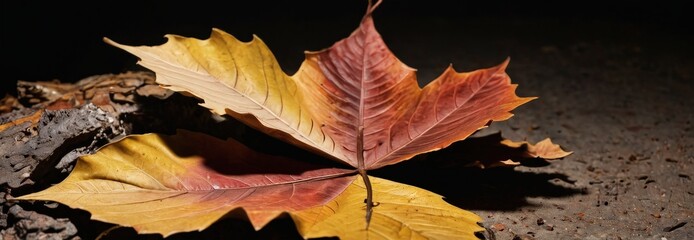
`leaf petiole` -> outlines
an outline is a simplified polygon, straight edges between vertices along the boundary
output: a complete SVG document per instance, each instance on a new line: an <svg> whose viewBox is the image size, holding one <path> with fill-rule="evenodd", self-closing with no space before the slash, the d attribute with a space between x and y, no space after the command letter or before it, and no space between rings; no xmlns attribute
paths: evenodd
<svg viewBox="0 0 694 240"><path fill-rule="evenodd" d="M366 189L367 196L365 201L366 205L366 212L365 216L366 224L365 229L368 231L374 205L373 202L373 195L372 186L369 179L366 169L364 161L363 131L363 127L361 122L357 130L358 134L357 143L357 151L358 171L362 178L364 182Z"/></svg>
<svg viewBox="0 0 694 240"><path fill-rule="evenodd" d="M374 207L376 206L373 201L373 195L372 186L369 179L365 169L360 169L359 172L363 179L366 189L367 196L365 200L366 206L366 213L365 217L366 223L366 230L368 230L372 213Z"/></svg>

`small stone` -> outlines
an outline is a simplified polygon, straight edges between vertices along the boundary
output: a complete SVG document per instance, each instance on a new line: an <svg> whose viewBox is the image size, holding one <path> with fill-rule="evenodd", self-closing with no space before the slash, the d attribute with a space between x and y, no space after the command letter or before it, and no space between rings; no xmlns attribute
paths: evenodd
<svg viewBox="0 0 694 240"><path fill-rule="evenodd" d="M496 223L491 226L491 229L498 231L504 231L506 227L504 224L500 223Z"/></svg>

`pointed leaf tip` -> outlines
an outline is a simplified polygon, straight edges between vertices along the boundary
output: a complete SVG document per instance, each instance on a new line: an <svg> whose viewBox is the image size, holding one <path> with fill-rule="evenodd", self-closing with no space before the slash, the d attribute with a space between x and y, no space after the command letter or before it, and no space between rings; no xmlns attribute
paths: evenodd
<svg viewBox="0 0 694 240"><path fill-rule="evenodd" d="M499 71L497 72L504 72L507 68L510 62L510 57L507 57L502 63L498 65Z"/></svg>

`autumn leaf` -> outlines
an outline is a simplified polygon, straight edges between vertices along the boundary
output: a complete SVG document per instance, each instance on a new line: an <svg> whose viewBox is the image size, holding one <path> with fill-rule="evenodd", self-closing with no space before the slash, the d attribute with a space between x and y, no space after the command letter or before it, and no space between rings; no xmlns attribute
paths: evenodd
<svg viewBox="0 0 694 240"><path fill-rule="evenodd" d="M564 151L559 145L555 144L548 138L533 144L527 141L514 141L503 138L500 132L487 135L471 137L463 141L457 142L442 150L425 155L424 157L433 164L439 164L471 166L477 166L483 168L503 166L517 166L534 160L538 160L542 161L560 159L573 153Z"/></svg>
<svg viewBox="0 0 694 240"><path fill-rule="evenodd" d="M509 119L513 109L533 99L518 97L505 71L509 59L494 67L468 72L457 72L450 65L439 77L420 89L414 71L392 54L375 28L372 13L381 1L369 7L358 28L348 37L323 50L306 53L304 62L294 75L284 73L267 46L256 35L251 42L243 42L219 29L213 29L210 38L203 40L166 34L167 42L159 46L126 46L104 38L106 42L138 56L141 64L156 73L156 82L169 89L193 95L204 101L201 105L219 114L227 114L269 135L315 152L341 164L342 169L325 164L256 153L233 141L212 140L207 136L185 132L172 137L154 134L130 137L106 147L93 156L82 158L73 172L63 183L41 192L25 196L20 199L53 200L90 211L96 219L133 227L141 233L156 232L165 235L180 231L201 230L234 209L243 209L256 230L283 212L290 213L303 237L338 236L345 239L451 239L455 238L474 239L473 232L483 230L476 224L481 218L446 203L440 196L422 189L369 176L366 172L403 161L420 154L438 150L464 139L492 122ZM521 143L516 148L535 149L535 155L561 156L552 144L533 145ZM510 147L516 143L499 143Z"/></svg>
<svg viewBox="0 0 694 240"><path fill-rule="evenodd" d="M470 72L458 73L451 66L439 77L422 89L418 86L414 70L398 60L387 47L376 30L371 14L378 4L369 7L358 28L349 37L338 42L331 47L317 52L307 52L305 61L293 76L285 74L266 45L257 36L250 42L245 43L218 29L213 29L210 39L202 40L166 34L169 41L161 46L149 47L135 47L118 44L106 38L106 42L130 52L141 59L140 64L156 72L158 82L173 90L190 93L205 101L202 105L220 114L226 113L264 132L300 146L306 147L356 168L365 180L367 188L367 225L373 204L367 171L409 159L415 155L440 149L465 138L493 121L505 120L512 116L511 110L533 98L520 98L514 94L515 88L505 71L508 60L496 67Z"/></svg>
<svg viewBox="0 0 694 240"><path fill-rule="evenodd" d="M330 48L306 54L306 59L296 74L289 76L283 72L267 46L256 36L251 42L245 43L218 29L213 29L210 39L202 40L166 34L169 41L163 45L154 47L135 47L118 44L106 38L106 42L130 52L141 59L140 64L156 72L157 81L172 90L188 92L204 100L202 105L220 114L226 113L259 130L303 147L307 147L358 169L370 189L366 171L409 159L415 155L440 149L465 138L493 121L505 120L512 116L511 110L533 98L520 98L514 94L515 88L505 71L508 60L495 67L471 72L457 73L451 66L439 77L422 89L417 84L415 70L400 62L389 50L376 30L371 14L378 4L370 7L358 28L347 38L339 41ZM367 225L373 204L371 191L367 189Z"/></svg>
<svg viewBox="0 0 694 240"><path fill-rule="evenodd" d="M549 159L557 159L565 157L573 153L564 151L558 144L555 144L548 138L534 144L532 144L526 141L516 142L506 139L501 141L500 144L508 146L514 148L521 148L525 149L525 153L526 157L538 158Z"/></svg>
<svg viewBox="0 0 694 240"><path fill-rule="evenodd" d="M408 236L456 238L472 238L475 231L484 230L475 223L481 219L473 214L446 203L440 196L422 189L373 177L375 187L374 193L380 202L368 231L364 231L362 212L365 189L363 181L356 181L354 170L337 168L258 153L245 147L235 140L224 141L202 134L180 130L173 136L154 134L131 136L103 148L96 154L80 158L73 172L62 182L46 190L17 198L21 200L47 200L60 202L72 207L88 210L94 219L132 227L141 233L160 233L165 237L178 232L202 230L234 210L242 208L255 229L260 229L281 213L289 212L305 238L338 236L342 239L361 239L368 234L371 239L401 239Z"/></svg>
<svg viewBox="0 0 694 240"><path fill-rule="evenodd" d="M93 155L81 157L73 171L63 182L46 190L16 198L22 200L48 200L60 202L75 208L87 209L94 219L134 227L139 233L159 233L165 236L178 232L204 229L234 209L242 207L255 228L259 229L283 212L300 210L323 205L337 196L355 179L354 170L337 168L263 154L251 150L233 139L224 141L203 134L179 130L178 134L173 136L150 134L128 137L116 143L106 146Z"/></svg>

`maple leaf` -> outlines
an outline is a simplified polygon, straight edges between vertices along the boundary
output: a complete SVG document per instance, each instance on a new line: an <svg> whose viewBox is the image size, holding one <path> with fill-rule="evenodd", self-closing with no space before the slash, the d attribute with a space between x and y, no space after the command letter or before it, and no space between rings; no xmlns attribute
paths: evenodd
<svg viewBox="0 0 694 240"><path fill-rule="evenodd" d="M218 29L213 29L210 39L202 40L167 34L167 43L154 47L135 47L118 44L106 38L106 42L140 57L140 64L156 72L157 81L172 90L188 92L204 100L202 105L220 114L226 113L259 130L297 145L310 148L358 169L370 189L366 171L409 159L415 155L440 149L465 138L493 121L505 120L511 117L510 110L534 98L519 98L514 92L516 87L505 72L508 60L496 67L470 72L458 73L450 67L440 76L422 89L417 84L415 70L400 62L387 47L375 28L371 14L380 2L369 7L360 25L350 36L321 51L306 53L306 59L296 74L292 76L285 74L266 45L256 35L251 42L245 43ZM370 194L367 198L367 223L372 203Z"/></svg>
<svg viewBox="0 0 694 240"><path fill-rule="evenodd" d="M348 37L321 51L307 52L305 61L294 75L285 74L266 45L256 35L251 42L243 42L216 28L206 41L167 34L168 41L160 46L125 46L104 38L106 42L138 56L140 64L154 71L158 83L171 90L188 93L203 100L202 105L219 114L228 114L265 133L310 150L343 164L344 169L310 164L297 160L256 154L233 141L216 142L191 133L171 138L160 135L133 136L100 150L96 155L82 158L66 181L44 191L20 198L52 200L88 210L98 219L134 227L140 232L170 233L202 229L234 209L240 208L246 211L253 226L258 229L283 212L289 212L303 237L339 236L344 239L383 238L475 238L473 232L483 230L476 224L481 218L446 203L437 195L422 189L368 176L367 171L404 161L416 155L444 148L471 135L491 122L505 120L512 116L511 110L533 99L518 97L505 70L508 60L495 67L469 72L457 72L451 67L422 89L418 86L414 70L398 60L389 50L374 27L372 13L381 1L369 7L358 28ZM175 153L187 149L190 159ZM366 219L354 218L362 209ZM380 204L375 211L375 198Z"/></svg>

